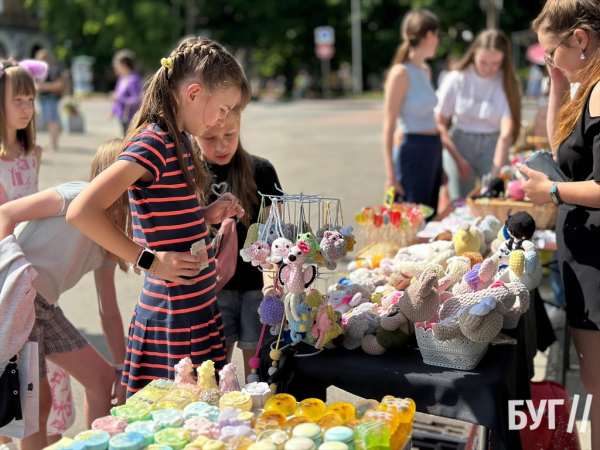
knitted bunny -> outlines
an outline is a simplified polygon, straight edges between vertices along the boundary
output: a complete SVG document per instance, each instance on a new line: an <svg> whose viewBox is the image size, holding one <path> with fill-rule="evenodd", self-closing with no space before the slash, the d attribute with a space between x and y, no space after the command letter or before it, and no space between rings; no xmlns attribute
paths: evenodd
<svg viewBox="0 0 600 450"><path fill-rule="evenodd" d="M282 261L288 255L289 251L293 246L293 242L286 238L278 238L273 241L271 248L271 255L267 258L267 262L274 263L278 263Z"/></svg>
<svg viewBox="0 0 600 450"><path fill-rule="evenodd" d="M468 223L463 223L458 231L454 235L452 241L454 243L455 253L459 256L466 252L478 252L480 248L480 238L475 227L473 227Z"/></svg>
<svg viewBox="0 0 600 450"><path fill-rule="evenodd" d="M458 319L461 332L470 340L479 343L485 343L490 341L499 333L502 328L503 320L503 315L507 310L503 303L492 296L488 296L483 298L479 304L465 307L459 315Z"/></svg>
<svg viewBox="0 0 600 450"><path fill-rule="evenodd" d="M297 245L291 248L288 255L283 261L284 264L280 267L278 274L280 284L286 287L287 293L284 303L286 313L286 317L293 317L296 321L300 320L295 307L298 302L300 296L304 291L314 280L316 276L316 266L310 265L304 270L302 266L310 251L309 245L300 240Z"/></svg>
<svg viewBox="0 0 600 450"><path fill-rule="evenodd" d="M311 335L318 340L315 345L315 348L320 349L343 332L342 328L337 323L334 311L330 305L322 305L319 309L315 322L311 330Z"/></svg>
<svg viewBox="0 0 600 450"><path fill-rule="evenodd" d="M498 233L502 227L502 223L494 216L488 215L480 222L478 226L478 230L482 232L484 236L484 242L486 246L486 250L489 250L491 244L497 236Z"/></svg>
<svg viewBox="0 0 600 450"><path fill-rule="evenodd" d="M343 236L337 231L325 231L324 236L320 244L321 253L326 261L326 267L331 270L334 270L337 266L336 261L338 261L347 255L346 247L347 249L347 243Z"/></svg>
<svg viewBox="0 0 600 450"><path fill-rule="evenodd" d="M462 281L452 287L452 292L455 296L471 292L475 292L489 287L493 283L494 279L498 272L498 258L495 254L493 257L485 260L480 264L475 264L471 270L464 275Z"/></svg>
<svg viewBox="0 0 600 450"><path fill-rule="evenodd" d="M513 306L518 298L523 302L529 299L529 292L525 286L519 281L508 283L497 281L488 288L477 292L468 293L453 297L445 301L442 305L440 311L440 319L444 320L449 317L458 316L459 311L464 307L476 304L486 297L493 297L497 300L502 302L505 308L509 311Z"/></svg>
<svg viewBox="0 0 600 450"><path fill-rule="evenodd" d="M456 256L448 259L447 264L446 274L450 277L452 281L448 287L451 288L458 283L460 283L463 278L463 276L471 270L471 265L469 259L463 256Z"/></svg>
<svg viewBox="0 0 600 450"><path fill-rule="evenodd" d="M420 322L429 319L438 309L440 302L440 296L438 290L438 281L436 269L428 268L420 276L418 282L410 285L399 299L397 304L399 309L406 318L413 322Z"/></svg>

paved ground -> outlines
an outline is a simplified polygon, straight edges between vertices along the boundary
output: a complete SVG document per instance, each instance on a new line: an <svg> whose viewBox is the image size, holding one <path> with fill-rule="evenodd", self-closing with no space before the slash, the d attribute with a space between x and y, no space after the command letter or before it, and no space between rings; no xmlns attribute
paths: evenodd
<svg viewBox="0 0 600 450"><path fill-rule="evenodd" d="M291 193L302 192L342 198L346 221L350 222L355 214L361 207L381 201L384 174L381 153L381 130L382 114L380 101L346 100L308 101L290 104L252 104L243 115L241 137L245 147L250 151L268 159L275 165L284 189ZM104 141L120 136L120 126L105 119L110 104L105 98L95 98L84 101L83 106L87 130L85 134L67 134L62 135L60 150L56 153L44 155L40 177L40 190L70 180L88 180L91 161L97 147ZM62 296L61 305L72 322L76 324L98 350L108 357L96 311L96 299L92 274L88 274L77 286ZM142 282L141 277L131 274L117 273L117 293L125 327L128 323ZM546 374L556 376L557 348L553 347L546 355L541 355L536 361L540 379ZM65 435L72 436L84 428L81 409L83 392L79 383L73 381L77 418L75 424ZM580 392L581 388L576 371L571 371L567 387L570 392ZM355 398L337 389L330 389L330 399ZM532 105L526 105L524 115L527 120L532 118L534 109ZM43 146L48 142L47 133L41 132L38 139ZM584 448L589 448L589 431L584 440ZM239 352L234 359L239 360Z"/></svg>

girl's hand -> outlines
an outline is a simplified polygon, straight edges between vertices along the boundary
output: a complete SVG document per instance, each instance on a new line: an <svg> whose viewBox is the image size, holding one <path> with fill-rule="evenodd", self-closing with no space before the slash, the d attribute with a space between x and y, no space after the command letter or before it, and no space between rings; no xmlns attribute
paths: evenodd
<svg viewBox="0 0 600 450"><path fill-rule="evenodd" d="M178 283L184 285L193 285L197 281L181 278L184 277L196 277L200 272L200 256L196 256L189 254L177 252L157 252L154 271L154 275L159 278L168 281Z"/></svg>
<svg viewBox="0 0 600 450"><path fill-rule="evenodd" d="M395 190L395 194L404 197L406 193L402 185L397 181L395 177L393 178L389 178L389 176L386 180L385 187L385 191L386 191L392 186L393 186Z"/></svg>
<svg viewBox="0 0 600 450"><path fill-rule="evenodd" d="M570 83L564 74L561 70L555 67L551 67L550 65L546 65L551 79L552 84L557 88L564 90L568 89Z"/></svg>
<svg viewBox="0 0 600 450"><path fill-rule="evenodd" d="M222 222L229 217L235 216L239 218L244 215L244 210L239 204L239 200L231 193L227 192L218 199L204 208L202 211L206 221L209 224L217 224Z"/></svg>
<svg viewBox="0 0 600 450"><path fill-rule="evenodd" d="M471 171L471 167L469 163L464 157L460 157L456 162L459 175L459 177L463 180L469 181L473 179L473 176Z"/></svg>
<svg viewBox="0 0 600 450"><path fill-rule="evenodd" d="M121 383L122 375L120 374L115 374L115 379L113 385L111 397L113 406L119 406L125 404L126 398L127 387Z"/></svg>
<svg viewBox="0 0 600 450"><path fill-rule="evenodd" d="M547 175L532 169L523 164L520 164L516 166L521 172L529 178L529 180L522 179L522 186L526 196L531 200L531 202L537 205L542 205L551 201L550 193L550 189L553 183L548 177Z"/></svg>

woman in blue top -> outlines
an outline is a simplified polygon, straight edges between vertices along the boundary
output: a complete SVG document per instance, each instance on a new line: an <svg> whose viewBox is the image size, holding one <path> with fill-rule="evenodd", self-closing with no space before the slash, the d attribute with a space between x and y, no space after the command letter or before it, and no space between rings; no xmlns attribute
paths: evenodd
<svg viewBox="0 0 600 450"><path fill-rule="evenodd" d="M425 204L437 209L439 191L442 180L442 146L434 115L437 98L431 83L430 69L425 60L434 56L439 42L439 18L427 10L422 9L408 12L402 21L401 30L402 42L397 51L387 75L385 83L385 97L383 137L386 175L386 189L394 185L396 193L406 201ZM403 136L399 149L393 151L393 138L397 125Z"/></svg>

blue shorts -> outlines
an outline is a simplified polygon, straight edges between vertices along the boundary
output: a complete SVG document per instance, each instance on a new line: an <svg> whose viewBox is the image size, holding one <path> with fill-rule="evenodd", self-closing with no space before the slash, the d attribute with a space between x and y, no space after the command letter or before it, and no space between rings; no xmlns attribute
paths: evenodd
<svg viewBox="0 0 600 450"><path fill-rule="evenodd" d="M40 102L42 113L42 118L45 123L55 121L60 121L59 113L58 108L58 99L41 99Z"/></svg>
<svg viewBox="0 0 600 450"><path fill-rule="evenodd" d="M262 290L244 291L222 290L217 293L217 302L222 315L222 319L227 346L237 343L238 348L252 350L257 348L263 326L259 319L258 309L264 297Z"/></svg>

